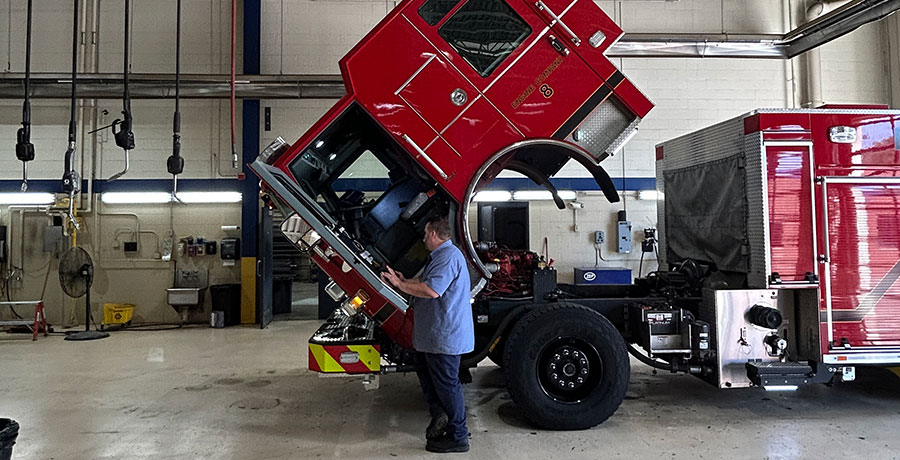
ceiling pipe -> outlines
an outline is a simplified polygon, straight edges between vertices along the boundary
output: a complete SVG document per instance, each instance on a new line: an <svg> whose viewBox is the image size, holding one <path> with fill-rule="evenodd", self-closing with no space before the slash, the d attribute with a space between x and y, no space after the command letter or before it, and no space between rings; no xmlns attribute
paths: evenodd
<svg viewBox="0 0 900 460"><path fill-rule="evenodd" d="M702 57L790 59L849 33L863 25L879 20L900 9L900 0L855 0L837 8L831 6L811 7L810 15L816 17L784 35L744 35L722 34L691 35L627 34L607 51L608 57ZM824 15L831 8L835 9Z"/></svg>
<svg viewBox="0 0 900 460"><path fill-rule="evenodd" d="M241 99L330 99L342 97L346 93L344 84L339 75L235 75L235 97ZM185 99L227 99L231 97L231 75L186 75L182 74L180 85L180 98ZM130 99L170 99L175 97L175 74L130 74ZM121 74L94 74L78 74L79 87L78 94L80 98L121 99L123 80ZM71 83L71 76L62 74L31 74L31 98L36 99L56 99L68 97L67 89ZM0 99L21 99L24 92L24 74L6 73L0 76Z"/></svg>
<svg viewBox="0 0 900 460"><path fill-rule="evenodd" d="M822 71L821 50L818 48L811 49L802 56L803 64L805 67L803 74L804 78L801 82L800 90L801 96L801 107L807 108L820 106L824 104L824 97L822 81ZM848 0L826 1L818 1L812 4L805 10L806 24L812 24L818 21L828 13L846 5Z"/></svg>
<svg viewBox="0 0 900 460"><path fill-rule="evenodd" d="M900 0L854 0L800 26L785 35L685 34L626 34L608 49L607 56L613 58L729 58L789 59L842 36L865 24L879 20L900 9ZM239 99L333 99L342 97L345 93L344 83L339 75L235 75L235 97ZM181 97L187 99L226 99L231 97L231 75L184 75L181 82ZM131 99L162 99L174 97L174 74L131 74ZM79 85L78 98L113 99L120 97L123 80L118 74L84 74L78 76ZM36 99L64 99L72 77L59 74L31 74L31 98ZM0 99L20 99L24 91L24 74L5 73L0 76Z"/></svg>

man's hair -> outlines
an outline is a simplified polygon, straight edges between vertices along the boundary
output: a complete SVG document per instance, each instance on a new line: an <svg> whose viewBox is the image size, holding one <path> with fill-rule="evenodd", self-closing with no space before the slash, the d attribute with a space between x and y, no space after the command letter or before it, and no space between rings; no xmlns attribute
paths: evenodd
<svg viewBox="0 0 900 460"><path fill-rule="evenodd" d="M438 237L443 240L450 239L451 235L449 221L447 216L437 216L429 217L426 221L426 230L429 226L433 231L435 231Z"/></svg>

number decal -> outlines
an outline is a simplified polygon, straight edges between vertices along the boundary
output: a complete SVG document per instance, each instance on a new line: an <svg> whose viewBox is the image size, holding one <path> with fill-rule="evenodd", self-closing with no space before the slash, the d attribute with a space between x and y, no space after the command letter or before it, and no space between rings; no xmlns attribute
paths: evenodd
<svg viewBox="0 0 900 460"><path fill-rule="evenodd" d="M548 98L552 97L554 90L547 84L542 84L539 89L542 94L545 98Z"/></svg>

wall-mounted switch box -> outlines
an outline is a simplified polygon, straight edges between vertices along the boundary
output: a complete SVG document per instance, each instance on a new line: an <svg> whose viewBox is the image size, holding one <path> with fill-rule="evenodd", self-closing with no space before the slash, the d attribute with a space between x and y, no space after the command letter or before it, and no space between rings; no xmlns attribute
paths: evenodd
<svg viewBox="0 0 900 460"><path fill-rule="evenodd" d="M603 244L605 241L605 232L603 231L599 231L599 230L594 232L594 243L597 244Z"/></svg>
<svg viewBox="0 0 900 460"><path fill-rule="evenodd" d="M620 253L631 253L632 249L632 226L630 221L624 220L617 221L618 251Z"/></svg>

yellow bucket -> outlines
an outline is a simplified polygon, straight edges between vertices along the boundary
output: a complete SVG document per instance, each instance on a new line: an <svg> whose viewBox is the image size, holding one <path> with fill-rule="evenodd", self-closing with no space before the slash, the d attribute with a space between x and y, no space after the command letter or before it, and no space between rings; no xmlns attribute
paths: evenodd
<svg viewBox="0 0 900 460"><path fill-rule="evenodd" d="M103 306L104 316L103 325L120 324L125 324L130 322L132 318L135 305L133 304L124 304L104 303Z"/></svg>

